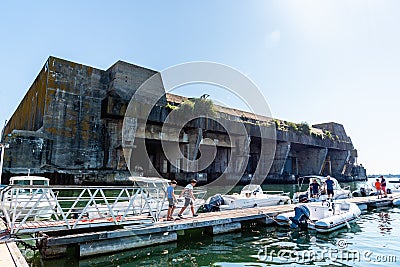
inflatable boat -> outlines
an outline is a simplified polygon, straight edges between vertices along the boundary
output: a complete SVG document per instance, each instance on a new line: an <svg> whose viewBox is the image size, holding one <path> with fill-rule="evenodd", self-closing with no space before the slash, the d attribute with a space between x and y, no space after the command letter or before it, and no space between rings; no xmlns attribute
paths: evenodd
<svg viewBox="0 0 400 267"><path fill-rule="evenodd" d="M294 229L298 228L307 229L313 229L319 232L325 233L330 232L349 225L349 223L353 222L358 219L361 211L355 203L342 202L338 203L327 201L316 202L299 205L295 207L293 212L289 212L281 214L276 217L276 222L282 226L289 226Z"/></svg>

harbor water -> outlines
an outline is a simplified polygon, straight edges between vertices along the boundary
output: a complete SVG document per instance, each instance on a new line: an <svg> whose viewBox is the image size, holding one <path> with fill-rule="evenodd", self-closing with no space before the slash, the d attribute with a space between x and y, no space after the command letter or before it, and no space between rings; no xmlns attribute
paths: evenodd
<svg viewBox="0 0 400 267"><path fill-rule="evenodd" d="M135 266L215 266L226 267L249 266L359 266L398 266L400 262L400 234L398 230L400 226L400 208L388 208L374 209L363 212L359 220L348 227L329 234L318 234L314 231L306 231L292 230L275 226L265 227L255 224L244 224L242 232L212 236L205 235L200 230L185 232L184 236L179 236L179 242L126 251L118 253L84 259L76 259L71 251L70 255L61 259L51 260L42 260L37 252L25 251L31 266L39 267L55 266L59 267L66 266L70 267L81 266L118 266L122 267ZM282 190L292 192L298 188L293 185L269 185L264 187L265 190ZM361 182L345 184L351 186L352 191L361 185ZM399 178L393 178L387 180L399 180ZM388 183L389 187L395 184ZM234 190L240 190L240 186ZM373 179L367 182L372 183Z"/></svg>

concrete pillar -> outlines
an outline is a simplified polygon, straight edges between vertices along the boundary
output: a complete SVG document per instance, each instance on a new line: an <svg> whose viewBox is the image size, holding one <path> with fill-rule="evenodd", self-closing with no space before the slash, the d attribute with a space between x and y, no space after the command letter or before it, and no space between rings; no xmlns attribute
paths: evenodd
<svg viewBox="0 0 400 267"><path fill-rule="evenodd" d="M42 247L40 247L39 250L42 257L42 258L46 259L59 258L65 256L67 253L68 246L66 245L58 245L56 246L52 246L46 247L48 246Z"/></svg>
<svg viewBox="0 0 400 267"><path fill-rule="evenodd" d="M232 136L231 138L231 142L233 145L232 150L232 157L234 157L229 160L233 160L232 168L228 170L231 172L230 173L236 174L239 173L243 173L247 165L250 147L249 146L250 140L246 137L248 136Z"/></svg>
<svg viewBox="0 0 400 267"><path fill-rule="evenodd" d="M318 175L321 173L323 166L324 163L328 153L328 149L326 148L307 148L298 152L298 163L299 173L303 175Z"/></svg>
<svg viewBox="0 0 400 267"><path fill-rule="evenodd" d="M277 142L276 147L275 157L272 165L270 173L273 174L277 174L282 175L284 170L285 163L288 157L291 147L291 143L289 142Z"/></svg>
<svg viewBox="0 0 400 267"><path fill-rule="evenodd" d="M350 151L348 150L329 150L328 154L330 157L332 172L332 176L335 177L341 177L345 165L349 159L350 157Z"/></svg>

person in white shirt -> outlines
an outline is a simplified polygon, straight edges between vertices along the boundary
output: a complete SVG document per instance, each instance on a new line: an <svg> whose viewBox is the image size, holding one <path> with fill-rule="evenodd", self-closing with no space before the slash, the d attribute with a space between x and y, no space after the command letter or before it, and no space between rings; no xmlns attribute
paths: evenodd
<svg viewBox="0 0 400 267"><path fill-rule="evenodd" d="M199 216L194 212L194 206L193 202L195 199L194 195L193 194L193 189L197 182L196 180L191 180L190 184L187 185L182 192L181 191L180 197L184 196L185 200L184 205L180 211L178 215L179 218L183 218L182 214L189 205L190 203L190 207L193 215L193 217Z"/></svg>

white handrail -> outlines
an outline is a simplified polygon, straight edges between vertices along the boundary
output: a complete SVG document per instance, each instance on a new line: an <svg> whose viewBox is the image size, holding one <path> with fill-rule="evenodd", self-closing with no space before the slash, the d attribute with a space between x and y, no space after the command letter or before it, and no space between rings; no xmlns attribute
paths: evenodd
<svg viewBox="0 0 400 267"><path fill-rule="evenodd" d="M34 223L37 218L42 217L47 219L40 224L45 224L52 225L56 224L63 230L82 228L86 225L93 225L97 224L106 225L118 225L135 222L146 222L150 221L154 222L159 220L162 211L168 208L166 196L164 190L154 187L149 187L143 188L135 186L47 186L11 185L0 191L0 209L4 216L7 225L11 234L24 233L31 233L40 231L40 227L37 229L28 229L30 224ZM196 196L204 192L195 192ZM94 214L94 218L90 218L89 214ZM30 191L27 194L21 193Z"/></svg>

